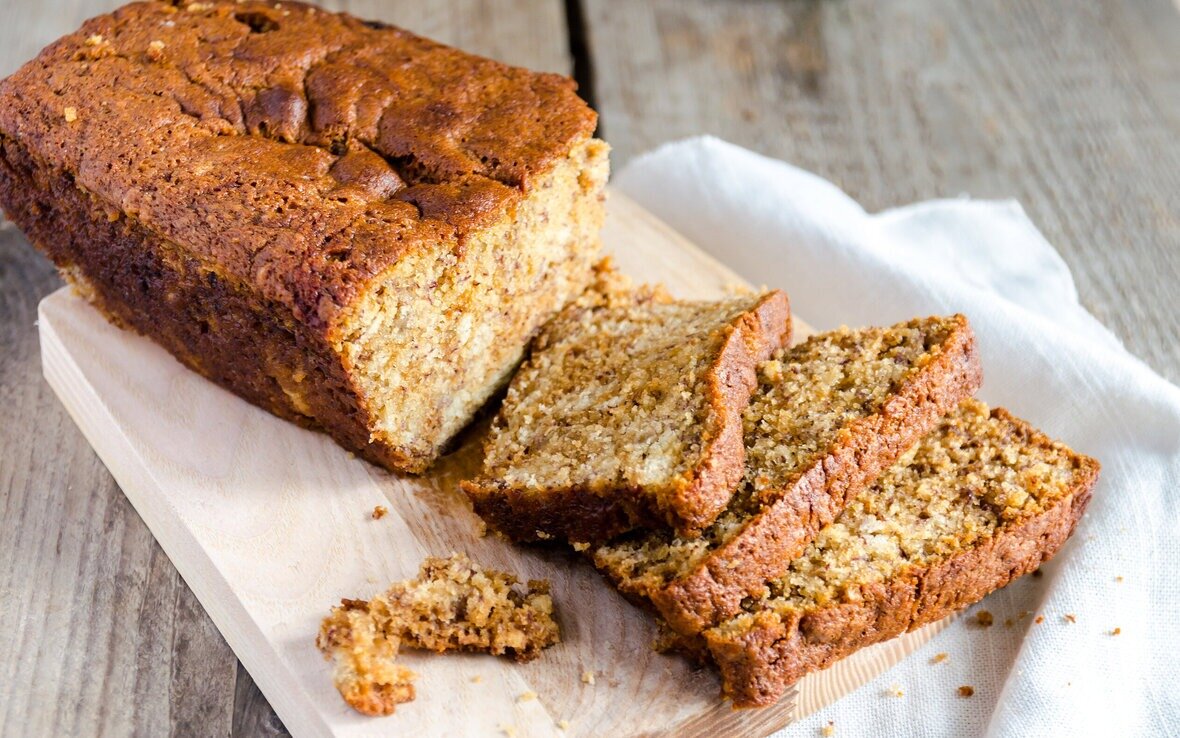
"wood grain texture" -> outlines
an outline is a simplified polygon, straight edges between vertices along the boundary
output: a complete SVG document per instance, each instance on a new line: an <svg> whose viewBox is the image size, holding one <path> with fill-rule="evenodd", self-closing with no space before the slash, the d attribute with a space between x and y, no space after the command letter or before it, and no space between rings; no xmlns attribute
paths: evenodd
<svg viewBox="0 0 1180 738"><path fill-rule="evenodd" d="M1082 2L1035 0L876 2L657 0L642 3L586 0L586 18L604 136L613 144L616 170L641 151L682 136L707 132L795 164L835 181L870 210L938 197L1017 198L1071 266L1083 303L1136 353L1174 382L1180 375L1180 159L1180 14L1169 0Z"/></svg>
<svg viewBox="0 0 1180 738"><path fill-rule="evenodd" d="M521 736L549 736L564 719L570 736L633 735L735 736L766 734L846 693L923 644L938 628L926 629L841 662L824 674L806 678L770 709L734 711L720 698L715 673L651 650L656 625L649 616L623 600L586 561L567 549L515 546L497 536L487 536L457 484L478 470L486 422L475 424L456 449L422 478L388 473L355 458L325 436L300 429L246 403L181 366L161 348L141 336L119 330L66 288L43 300L39 310L43 370L48 382L292 732L302 736L362 736L382 733L464 735L490 734L509 725ZM440 657L407 650L398 659L419 674L416 700L385 719L364 718L347 707L331 687L331 670L313 645L319 621L341 597L363 597L413 573L423 557L461 551L490 566L551 581L564 641L527 665L483 656ZM736 276L620 195L613 197L603 241L636 279L665 283L672 292L712 299L741 284ZM254 695L238 693L235 728L258 733L279 730ZM154 665L170 656L157 642L170 629L149 611L139 651L140 661ZM173 708L172 724L133 725L146 734L195 731L201 724ZM213 678L192 686L206 691L186 696L184 709L199 717L209 692L222 683ZM369 515L377 504L388 506L389 514L377 522ZM172 638L171 657L183 660L186 650ZM160 553L147 571L168 565ZM534 702L518 699L528 691L538 695ZM587 670L597 677L593 685L582 679Z"/></svg>
<svg viewBox="0 0 1180 738"><path fill-rule="evenodd" d="M0 646L0 735L282 735L281 723L111 477L42 379L35 324L37 301L62 285L50 265L0 216L0 396L4 407L0 429L0 505L8 534L0 536L0 627L6 635ZM449 0L427 3L410 0L357 0L320 4L392 22L468 50L537 69L568 73L570 65L562 0ZM0 76L8 75L54 39L75 29L84 19L123 5L123 0L63 0L42 3L0 0Z"/></svg>

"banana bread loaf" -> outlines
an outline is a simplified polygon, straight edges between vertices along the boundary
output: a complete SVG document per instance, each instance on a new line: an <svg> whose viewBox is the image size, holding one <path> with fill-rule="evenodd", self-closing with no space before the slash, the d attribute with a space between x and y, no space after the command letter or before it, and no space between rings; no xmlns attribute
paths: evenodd
<svg viewBox="0 0 1180 738"><path fill-rule="evenodd" d="M693 536L710 523L725 506L744 473L742 414L756 385L755 366L788 341L790 324L787 296L777 292L710 302L663 302L648 300L629 304L568 307L543 330L523 368L515 375L486 445L482 476L463 484L478 513L495 528L518 540L558 537L578 542L600 541L646 522L671 526L682 535Z"/></svg>
<svg viewBox="0 0 1180 738"><path fill-rule="evenodd" d="M459 52L396 28L292 2L222 2L140 2L90 20L0 83L0 205L73 284L115 322L153 337L188 366L277 415L327 431L344 446L392 469L421 471L510 375L535 331L589 282L602 215L607 146L591 137L597 119L565 77L530 72Z"/></svg>
<svg viewBox="0 0 1180 738"><path fill-rule="evenodd" d="M334 664L334 681L343 698L358 711L371 715L391 715L397 704L414 699L413 673L395 663L400 645L434 651L471 651L510 656L521 662L538 657L540 651L560 641L559 627L553 617L553 605L547 581L529 581L526 590L515 586L518 580L510 574L479 566L460 553L448 558L426 558L416 579L394 584L388 591L367 601L345 599L322 623L316 645Z"/></svg>
<svg viewBox="0 0 1180 738"><path fill-rule="evenodd" d="M1053 556L1073 531L1089 501L1100 464L1053 441L1002 409L990 411L981 403L969 399L847 506L836 522L825 528L766 594L744 600L739 614L702 634L705 648L722 673L724 692L739 706L768 705L803 674L825 667L856 650L942 618L1033 570Z"/></svg>
<svg viewBox="0 0 1180 738"><path fill-rule="evenodd" d="M689 539L666 530L654 530L614 540L591 551L595 563L626 595L655 606L673 630L690 636L736 612L744 598L762 593L768 581L780 576L821 528L836 518L846 502L937 424L938 420L978 388L982 376L969 323L962 315L916 319L887 328L843 329L817 335L760 366L760 384L745 413L746 478L726 509L700 538Z"/></svg>

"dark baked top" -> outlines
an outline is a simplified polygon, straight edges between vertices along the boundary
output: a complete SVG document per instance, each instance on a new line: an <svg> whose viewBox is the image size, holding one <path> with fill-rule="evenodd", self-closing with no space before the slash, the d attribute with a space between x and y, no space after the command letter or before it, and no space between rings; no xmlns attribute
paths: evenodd
<svg viewBox="0 0 1180 738"><path fill-rule="evenodd" d="M0 85L0 142L11 138L41 163L73 174L79 187L98 196L95 214L132 218L182 249L177 258L197 258L201 267L259 291L263 298L291 308L297 320L326 330L365 283L418 244L449 242L461 249L464 236L504 214L540 174L592 133L597 117L576 95L574 82L557 75L535 73L470 55L392 27L292 2L196 3L140 2L87 21L79 31L59 39Z"/></svg>

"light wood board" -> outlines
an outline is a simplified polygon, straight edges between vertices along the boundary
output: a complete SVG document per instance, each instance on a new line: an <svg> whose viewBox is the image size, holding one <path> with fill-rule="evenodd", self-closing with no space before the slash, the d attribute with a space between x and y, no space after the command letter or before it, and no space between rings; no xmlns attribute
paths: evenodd
<svg viewBox="0 0 1180 738"><path fill-rule="evenodd" d="M151 341L112 327L85 302L64 288L43 300L39 311L44 373L56 393L288 728L295 736L446 735L492 734L511 726L519 736L556 734L560 720L570 721L565 735L764 735L854 689L929 639L938 625L865 651L799 683L774 708L735 711L719 700L715 675L650 649L654 633L650 619L624 601L579 557L558 551L515 547L495 537L481 537L479 523L455 485L478 466L482 425L466 433L458 449L423 478L390 474L354 458L324 436L292 426L248 404L184 368ZM423 556L462 550L483 563L551 581L563 629L563 643L526 666L487 656L405 654L405 663L419 673L418 698L387 718L364 718L345 706L331 685L329 668L312 643L320 620L340 597L367 597L392 581L413 575ZM664 282L675 294L705 297L742 283L739 278L620 195L611 197L604 241L624 271L640 280ZM379 521L369 515L377 504L391 512ZM582 679L586 670L595 673L593 686ZM520 701L526 692L535 692L539 699Z"/></svg>

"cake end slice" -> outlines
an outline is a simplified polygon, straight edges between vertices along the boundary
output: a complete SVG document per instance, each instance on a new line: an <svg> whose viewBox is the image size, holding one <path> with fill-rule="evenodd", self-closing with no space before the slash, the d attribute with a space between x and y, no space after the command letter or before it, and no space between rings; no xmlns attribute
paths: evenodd
<svg viewBox="0 0 1180 738"><path fill-rule="evenodd" d="M710 528L697 538L687 538L666 530L653 530L620 538L599 547L592 554L595 564L627 595L655 607L675 631L692 636L735 613L744 597L761 594L767 582L781 576L819 530L837 517L846 502L938 423L939 419L979 387L982 377L972 331L964 315L915 319L886 328L840 329L812 337L760 366L760 384L745 413L746 475L742 485Z"/></svg>
<svg viewBox="0 0 1180 738"><path fill-rule="evenodd" d="M824 668L859 649L925 625L980 600L989 593L1034 570L1053 556L1071 535L1088 504L1099 470L1098 462L1053 441L1002 409L990 410L982 403L969 399L847 506L837 521L825 528L780 580L772 582L764 596L744 600L740 614L703 633L704 646L722 674L724 692L738 706L759 706L774 703L790 684L812 671Z"/></svg>
<svg viewBox="0 0 1180 738"><path fill-rule="evenodd" d="M645 300L620 303L618 299L596 306L572 305L551 322L538 339L530 357L511 384L488 441L481 476L462 485L478 513L496 529L519 541L560 538L576 542L598 542L642 524L667 525L686 536L698 535L724 508L743 475L744 458L742 416L756 383L755 366L788 340L791 325L786 294L775 292L708 302Z"/></svg>

